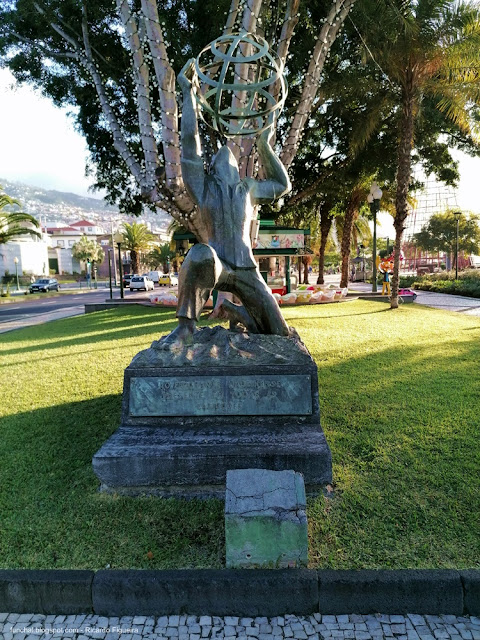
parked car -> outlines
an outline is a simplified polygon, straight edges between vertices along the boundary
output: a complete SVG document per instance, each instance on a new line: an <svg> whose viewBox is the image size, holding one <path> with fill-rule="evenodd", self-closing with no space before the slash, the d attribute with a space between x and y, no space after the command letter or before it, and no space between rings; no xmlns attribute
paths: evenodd
<svg viewBox="0 0 480 640"><path fill-rule="evenodd" d="M155 271L151 271L147 274L148 276L154 283L158 285L160 277L163 275L160 271L156 270Z"/></svg>
<svg viewBox="0 0 480 640"><path fill-rule="evenodd" d="M154 289L154 284L152 280L147 276L142 276L136 275L131 278L130 283L130 291L139 290L143 289L146 291Z"/></svg>
<svg viewBox="0 0 480 640"><path fill-rule="evenodd" d="M159 286L174 286L178 285L178 278L172 274L161 274L158 281Z"/></svg>
<svg viewBox="0 0 480 640"><path fill-rule="evenodd" d="M59 291L59 284L57 280L49 278L40 279L31 284L29 288L30 293L40 292L55 291Z"/></svg>
<svg viewBox="0 0 480 640"><path fill-rule="evenodd" d="M123 277L123 286L125 287L129 287L131 279L132 279L133 275L134 274L124 274Z"/></svg>

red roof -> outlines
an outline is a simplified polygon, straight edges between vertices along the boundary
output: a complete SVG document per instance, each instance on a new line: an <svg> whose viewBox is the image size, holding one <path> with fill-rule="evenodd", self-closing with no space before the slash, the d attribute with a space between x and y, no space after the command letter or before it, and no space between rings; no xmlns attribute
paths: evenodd
<svg viewBox="0 0 480 640"><path fill-rule="evenodd" d="M73 232L77 234L79 234L79 230L71 226L68 226L64 227L59 227L55 228L49 227L47 229L47 233L69 232Z"/></svg>
<svg viewBox="0 0 480 640"><path fill-rule="evenodd" d="M96 226L95 223L85 220L81 220L81 221L74 223L70 226L77 227L92 227Z"/></svg>

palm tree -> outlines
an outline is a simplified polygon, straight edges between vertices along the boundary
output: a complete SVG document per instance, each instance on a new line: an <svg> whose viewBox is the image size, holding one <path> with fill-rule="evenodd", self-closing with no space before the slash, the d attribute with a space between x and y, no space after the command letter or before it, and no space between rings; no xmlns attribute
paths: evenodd
<svg viewBox="0 0 480 640"><path fill-rule="evenodd" d="M41 238L41 234L30 227L39 228L39 223L34 217L29 214L21 212L8 212L4 210L8 206L20 206L20 202L2 192L0 194L0 244L5 244L18 236L29 235L34 237ZM25 226L26 222L29 226Z"/></svg>
<svg viewBox="0 0 480 640"><path fill-rule="evenodd" d="M341 238L340 246L341 256L341 275L340 286L343 288L348 287L349 271L349 264L352 247L356 247L359 239L366 239L372 236L367 222L361 215L361 209L365 204L368 187L370 180L363 177L358 178L357 184L354 184L342 208L344 210L335 217L335 227L338 237Z"/></svg>
<svg viewBox="0 0 480 640"><path fill-rule="evenodd" d="M369 55L373 56L377 66L381 68L396 96L399 113L394 227L396 231L394 273L392 280L391 308L398 308L398 291L401 242L408 211L408 193L411 180L411 167L416 128L420 120L423 103L432 99L437 109L453 122L466 134L475 138L476 130L474 116L480 101L480 84L478 78L480 38L480 9L472 2L454 2L450 0L380 0L363 6L368 22L364 32Z"/></svg>
<svg viewBox="0 0 480 640"><path fill-rule="evenodd" d="M101 246L94 240L89 238L85 235L83 235L80 240L75 243L72 247L72 255L80 261L100 264L104 261L105 254Z"/></svg>
<svg viewBox="0 0 480 640"><path fill-rule="evenodd" d="M132 224L124 223L122 230L124 240L122 244L126 250L130 251L131 263L133 273L139 273L139 252L147 252L150 248L151 244L154 239L154 235L150 232L145 224L133 222Z"/></svg>
<svg viewBox="0 0 480 640"><path fill-rule="evenodd" d="M161 265L164 273L167 273L169 270L169 265L170 261L175 255L175 251L172 251L169 243L166 243L158 247L153 248L148 255L148 259L149 263L153 268L157 268Z"/></svg>

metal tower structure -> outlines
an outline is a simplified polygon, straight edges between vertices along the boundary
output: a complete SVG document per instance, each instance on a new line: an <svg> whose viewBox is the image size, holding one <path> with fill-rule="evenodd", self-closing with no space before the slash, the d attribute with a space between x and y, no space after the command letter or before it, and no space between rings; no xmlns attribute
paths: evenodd
<svg viewBox="0 0 480 640"><path fill-rule="evenodd" d="M409 214L406 221L406 228L404 234L404 242L412 242L414 234L419 232L425 224L427 224L431 216L438 213L443 213L449 209L458 209L456 193L454 188L436 180L433 176L426 177L419 175L414 177L420 180L424 183L424 187L414 192Z"/></svg>

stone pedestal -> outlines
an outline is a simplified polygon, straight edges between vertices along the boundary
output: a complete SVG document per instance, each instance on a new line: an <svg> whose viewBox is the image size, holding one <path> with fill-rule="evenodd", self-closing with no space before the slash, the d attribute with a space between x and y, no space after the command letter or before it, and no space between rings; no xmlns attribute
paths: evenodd
<svg viewBox="0 0 480 640"><path fill-rule="evenodd" d="M313 491L331 481L331 454L320 425L317 367L299 338L235 333L216 327L201 329L194 335L194 345L178 350L162 350L157 342L137 355L125 372L121 426L93 457L93 467L103 490L128 495L142 494L223 497L227 469L258 468L277 470L291 469L303 473L307 490Z"/></svg>
<svg viewBox="0 0 480 640"><path fill-rule="evenodd" d="M237 469L227 471L225 511L226 568L295 568L306 567L308 563L308 543L305 488L302 474L292 471L274 471L263 469Z"/></svg>

